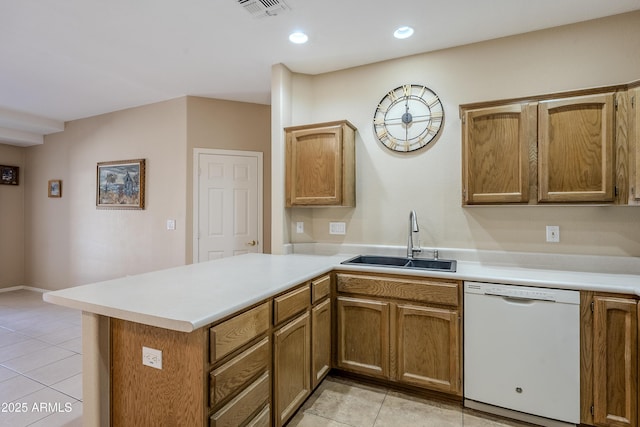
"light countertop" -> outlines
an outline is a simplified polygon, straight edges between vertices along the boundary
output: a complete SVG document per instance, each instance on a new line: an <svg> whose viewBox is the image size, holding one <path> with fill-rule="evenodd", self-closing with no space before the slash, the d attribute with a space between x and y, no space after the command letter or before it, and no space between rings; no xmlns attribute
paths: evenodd
<svg viewBox="0 0 640 427"><path fill-rule="evenodd" d="M393 273L417 276L569 289L601 291L640 295L640 274L600 273L502 265L491 265L484 262L458 260L457 272L453 273L379 267L344 265L339 264L354 255L304 255L300 254L282 255L249 254L233 257L80 286L44 293L44 301L97 314L179 331L190 332L313 278L333 270L343 270L378 273Z"/></svg>
<svg viewBox="0 0 640 427"><path fill-rule="evenodd" d="M97 314L179 331L190 332L301 283L332 270L336 264L347 258L343 256L246 254L212 261L173 268L45 293L43 297L45 301Z"/></svg>

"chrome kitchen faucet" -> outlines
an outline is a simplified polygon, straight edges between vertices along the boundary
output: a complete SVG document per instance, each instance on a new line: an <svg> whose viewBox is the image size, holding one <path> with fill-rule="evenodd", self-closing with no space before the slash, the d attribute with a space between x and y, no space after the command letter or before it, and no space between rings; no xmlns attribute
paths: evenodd
<svg viewBox="0 0 640 427"><path fill-rule="evenodd" d="M416 253L420 253L421 251L419 240L419 228L417 220L417 215L415 211L411 209L409 217L408 237L407 250L407 258L412 259ZM417 245L414 245L414 233L416 233L416 237Z"/></svg>

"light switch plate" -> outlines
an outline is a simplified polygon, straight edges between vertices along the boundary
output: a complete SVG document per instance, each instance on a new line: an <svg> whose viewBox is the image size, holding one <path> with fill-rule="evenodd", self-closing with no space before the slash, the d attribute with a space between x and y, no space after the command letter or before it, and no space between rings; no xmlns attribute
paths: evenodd
<svg viewBox="0 0 640 427"><path fill-rule="evenodd" d="M296 222L296 233L301 234L299 233L304 233L304 222Z"/></svg>

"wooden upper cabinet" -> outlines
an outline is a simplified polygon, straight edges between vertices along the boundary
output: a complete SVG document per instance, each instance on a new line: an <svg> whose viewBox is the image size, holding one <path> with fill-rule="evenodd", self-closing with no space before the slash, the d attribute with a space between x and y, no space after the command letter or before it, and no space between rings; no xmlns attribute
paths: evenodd
<svg viewBox="0 0 640 427"><path fill-rule="evenodd" d="M340 121L318 124L285 128L286 138L286 207L305 206L355 206L355 138L356 128L347 121Z"/></svg>
<svg viewBox="0 0 640 427"><path fill-rule="evenodd" d="M536 115L535 104L522 103L469 110L463 111L463 150L463 204L528 203L530 182L535 184Z"/></svg>
<svg viewBox="0 0 640 427"><path fill-rule="evenodd" d="M640 202L640 104L640 85L629 90L629 103L630 105L628 117L629 123L629 131L628 135L629 145L629 154L631 161L630 173L631 177L630 183L631 189L631 198L636 204Z"/></svg>
<svg viewBox="0 0 640 427"><path fill-rule="evenodd" d="M538 108L538 146L539 202L612 202L614 198L614 117L615 113L614 93L608 93L540 102Z"/></svg>

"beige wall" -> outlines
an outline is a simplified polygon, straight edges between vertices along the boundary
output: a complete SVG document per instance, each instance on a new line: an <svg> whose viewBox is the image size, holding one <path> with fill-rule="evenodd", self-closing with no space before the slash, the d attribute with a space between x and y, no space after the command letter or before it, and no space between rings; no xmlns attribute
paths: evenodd
<svg viewBox="0 0 640 427"><path fill-rule="evenodd" d="M461 125L458 112L459 104L623 83L640 79L640 12L628 14L384 62L316 76L291 75L291 125L348 118L358 128L357 147L357 207L353 209L292 209L288 227L293 242L336 242L405 245L409 210L414 209L418 212L423 246L493 249L497 250L640 256L640 207L576 207L542 206L461 208ZM372 119L375 108L385 92L406 83L425 84L439 95L445 106L445 121L442 135L435 144L412 154L395 154L380 145L373 134ZM561 243L545 243L545 225L560 225ZM329 236L328 221L347 221L347 236ZM306 234L295 234L291 226L297 221L304 221Z"/></svg>
<svg viewBox="0 0 640 427"><path fill-rule="evenodd" d="M192 237L193 233L193 150L197 148L203 148L263 152L263 251L269 254L271 246L271 178L270 107L266 105L245 103L197 97L187 97L187 186L186 201L188 221L186 240L186 259L189 264L193 257Z"/></svg>
<svg viewBox="0 0 640 427"><path fill-rule="evenodd" d="M24 229L25 167L25 149L18 147L0 144L0 165L19 166L19 185L0 185L0 288L24 285Z"/></svg>
<svg viewBox="0 0 640 427"><path fill-rule="evenodd" d="M70 122L66 124L64 132L46 136L44 145L27 148L26 171L26 246L25 250L26 284L47 289L57 289L175 266L184 264L186 209L186 98L169 101ZM146 158L146 208L142 210L98 210L95 205L96 189L96 170L97 162ZM47 181L51 179L62 179L62 199L47 198ZM166 231L166 219L177 219L177 231Z"/></svg>
<svg viewBox="0 0 640 427"><path fill-rule="evenodd" d="M269 106L191 97L177 99L69 122L63 132L46 136L44 145L27 148L25 166L25 225L24 278L25 284L46 289L57 289L181 265L192 261L192 165L194 148L212 148L258 151L264 152L265 212L265 252L270 248L270 110ZM95 204L96 168L97 162L146 158L146 208L142 210L97 210ZM47 198L47 181L60 178L63 182L63 197L58 199ZM176 219L176 231L166 230L166 219Z"/></svg>

